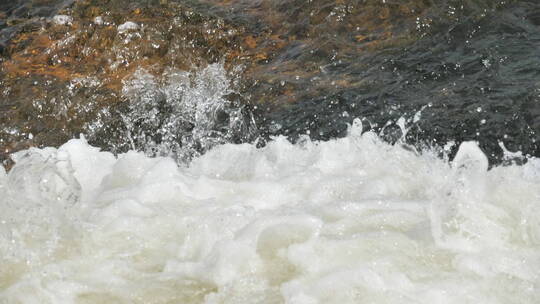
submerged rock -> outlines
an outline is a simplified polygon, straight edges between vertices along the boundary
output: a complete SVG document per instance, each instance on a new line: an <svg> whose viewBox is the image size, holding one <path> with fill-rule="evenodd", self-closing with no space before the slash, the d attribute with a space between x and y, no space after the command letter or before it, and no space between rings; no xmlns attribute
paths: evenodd
<svg viewBox="0 0 540 304"><path fill-rule="evenodd" d="M89 133L90 140L110 150L125 150L129 145L111 146L122 139L110 140L111 134L103 134L104 129L95 127L100 124L108 130L118 130L125 126L118 122L118 114L129 100L122 92L123 81L131 77L137 71L143 69L157 78L158 83L166 70L175 69L187 71L194 70L219 62L229 67L238 65L243 59L241 55L235 56L229 54L243 54L242 27L233 27L220 18L202 14L190 8L177 3L159 4L140 4L129 1L96 1L78 1L74 5L48 20L42 21L42 27L22 32L10 41L0 65L1 98L0 143L4 157L11 152L33 145L44 146L56 146L79 133Z"/></svg>
<svg viewBox="0 0 540 304"><path fill-rule="evenodd" d="M328 72L345 57L391 45L400 45L411 33L399 25L403 23L413 24L414 17L427 6L405 4L390 8L378 3L359 4L353 1L323 2L313 11L294 3L296 10L292 13L281 3L270 1L258 5L241 1L228 2L126 1L87 0L75 2L72 6L51 12L49 19L40 19L40 25L20 32L10 40L0 65L3 104L0 113L4 118L0 124L0 142L4 156L21 148L33 145L58 145L81 132L89 134L90 141L110 150L121 151L129 146L109 139L111 132L118 136L122 124L115 113L126 107L129 98L122 94L123 82L142 68L160 81L166 69L192 71L220 62L242 80L227 98L240 105L250 103L275 107L318 95L328 88L356 86L348 74L337 76ZM252 132L247 135L237 135L240 141L250 139ZM325 41L339 33L334 44Z"/></svg>
<svg viewBox="0 0 540 304"><path fill-rule="evenodd" d="M414 0L398 1L319 0L314 2L269 0L131 1L83 0L74 2L56 0L48 14L15 12L14 7L28 7L34 1L20 1L0 8L9 18L0 28L5 43L0 61L0 146L3 160L10 153L31 146L57 146L80 133L86 133L91 143L116 153L134 148L156 152L155 146L171 147L168 141L184 142L194 131L193 119L161 112L180 108L170 103L184 103L200 85L196 83L197 75L213 64L221 64L228 83L222 93L209 96L232 111L219 112L214 118L212 142L232 141L241 142L283 134L294 140L304 133L315 139L326 139L345 135L354 118L361 117L366 126L389 141L413 144L420 148L456 143L451 150L455 153L461 141L476 140L492 160L502 159L501 141L512 150L521 150L526 155L540 155L540 128L537 86L540 67L532 58L537 49L539 4L528 0L494 1L454 0L441 2ZM126 95L125 87L141 70L156 83L152 90ZM125 121L135 109L150 113L162 111L156 116L147 115L144 121ZM169 95L171 75L183 73L188 77ZM235 118L244 122L234 131L226 130ZM204 151L206 144L189 142L194 149ZM140 101L139 95L147 98L142 109ZM221 76L204 82L218 83ZM136 132L138 140L129 137Z"/></svg>

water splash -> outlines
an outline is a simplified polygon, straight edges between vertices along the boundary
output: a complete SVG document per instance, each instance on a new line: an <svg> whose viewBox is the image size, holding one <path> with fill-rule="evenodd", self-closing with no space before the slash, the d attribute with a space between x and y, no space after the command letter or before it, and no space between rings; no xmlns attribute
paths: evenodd
<svg viewBox="0 0 540 304"><path fill-rule="evenodd" d="M216 63L193 73L176 69L167 69L158 77L143 69L137 70L131 77L124 79L122 93L127 100L127 107L120 110L121 122L119 129L125 142L118 141L116 150L126 150L123 146L127 141L130 149L143 151L148 155L171 156L179 161L188 160L218 144L243 141L253 138L256 132L256 127L251 113L247 109L245 105L228 97L235 94L235 83L222 64Z"/></svg>

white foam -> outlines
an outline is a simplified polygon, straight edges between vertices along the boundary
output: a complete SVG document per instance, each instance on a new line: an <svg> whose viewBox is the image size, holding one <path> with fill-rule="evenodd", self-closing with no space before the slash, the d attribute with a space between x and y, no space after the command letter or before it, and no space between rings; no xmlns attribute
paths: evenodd
<svg viewBox="0 0 540 304"><path fill-rule="evenodd" d="M128 21L124 23L120 25L119 25L117 29L119 33L122 33L130 31L135 31L139 29L140 28L138 24L131 21Z"/></svg>
<svg viewBox="0 0 540 304"><path fill-rule="evenodd" d="M73 19L71 16L63 15L55 15L52 20L55 24L60 25L71 25L73 21Z"/></svg>
<svg viewBox="0 0 540 304"><path fill-rule="evenodd" d="M101 16L96 16L93 20L93 22L97 25L103 25L104 23L103 17Z"/></svg>
<svg viewBox="0 0 540 304"><path fill-rule="evenodd" d="M361 125L358 121L348 137L321 143L304 141L296 146L279 137L260 150L249 144L217 146L188 165L179 168L171 158L150 158L133 151L116 157L88 145L85 140L73 140L58 149L33 149L17 154L17 165L6 175L0 171L0 208L0 302L13 303L390 303L540 303L540 166L537 159L520 166L497 167L487 171L485 157L474 143L464 143L452 165L428 153L420 156L401 147L384 144L372 132L360 135Z"/></svg>

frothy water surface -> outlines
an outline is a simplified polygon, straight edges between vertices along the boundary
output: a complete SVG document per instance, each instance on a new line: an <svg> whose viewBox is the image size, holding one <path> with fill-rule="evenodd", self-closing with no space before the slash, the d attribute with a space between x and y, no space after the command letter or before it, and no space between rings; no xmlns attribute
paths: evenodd
<svg viewBox="0 0 540 304"><path fill-rule="evenodd" d="M16 154L17 165L8 173L0 172L1 211L0 218L0 303L401 303L539 303L540 296L540 160L533 159L521 166L496 167L487 171L487 159L473 142L463 143L453 163L443 160L428 152L419 155L398 145L389 145L370 132L362 134L358 121L345 138L316 143L306 139L292 144L280 136L261 149L249 144L223 144L179 168L172 158L150 158L133 150L117 157L88 145L84 139L72 140L57 149L32 149Z"/></svg>

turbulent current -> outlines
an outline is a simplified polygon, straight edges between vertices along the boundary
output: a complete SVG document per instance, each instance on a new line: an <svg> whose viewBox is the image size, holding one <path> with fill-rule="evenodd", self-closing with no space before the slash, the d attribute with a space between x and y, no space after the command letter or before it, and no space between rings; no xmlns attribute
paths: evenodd
<svg viewBox="0 0 540 304"><path fill-rule="evenodd" d="M462 143L452 163L441 159L427 151L420 155L400 146L384 143L372 132L362 132L362 125L357 119L346 137L325 142L313 142L306 138L294 145L280 136L261 149L249 144L223 144L179 167L172 158L151 158L133 151L117 156L90 146L84 138L71 140L59 148L32 149L15 154L16 164L8 173L0 172L0 184L2 211L0 215L0 303L395 303L539 303L540 296L540 160L532 159L522 166L495 167L488 171L487 159L474 142Z"/></svg>
<svg viewBox="0 0 540 304"><path fill-rule="evenodd" d="M297 304L356 303L363 304L540 304L540 56L540 4L535 0L259 0L0 0L0 304L163 304L168 303Z"/></svg>

